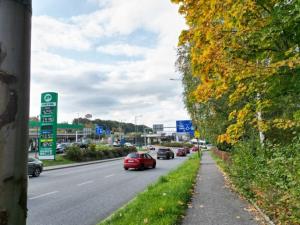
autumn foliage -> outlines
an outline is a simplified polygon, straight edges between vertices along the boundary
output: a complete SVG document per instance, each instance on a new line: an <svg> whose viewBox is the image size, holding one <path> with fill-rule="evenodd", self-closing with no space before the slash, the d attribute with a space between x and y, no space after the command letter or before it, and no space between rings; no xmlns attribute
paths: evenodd
<svg viewBox="0 0 300 225"><path fill-rule="evenodd" d="M189 49L190 71L193 76L199 78L199 84L189 92L188 98L193 98L194 103L205 104L222 99L222 104L229 105L228 124L223 133L218 134L220 142L226 142L234 144L239 140L247 135L247 130L254 129L265 133L267 138L277 138L272 130L287 130L290 134L299 130L299 103L298 106L300 88L299 67L300 62L299 47L300 36L299 17L299 1L259 1L249 0L237 1L227 0L219 1L213 0L209 1L203 0L172 0L180 5L180 13L185 17L188 29L181 32L179 44L180 48L184 47ZM260 119L257 115L258 111L263 115ZM212 114L215 109L211 108Z"/></svg>
<svg viewBox="0 0 300 225"><path fill-rule="evenodd" d="M300 108L300 0L170 0L179 5L179 13L183 15L186 21L187 29L183 30L179 38L177 68L181 72L184 90L183 96L186 107L194 123L199 129L201 136L218 145L219 149L232 152L232 162L228 171L236 184L248 197L256 200L278 224L300 224L300 217L299 204L300 200L299 183L300 166L299 162Z"/></svg>

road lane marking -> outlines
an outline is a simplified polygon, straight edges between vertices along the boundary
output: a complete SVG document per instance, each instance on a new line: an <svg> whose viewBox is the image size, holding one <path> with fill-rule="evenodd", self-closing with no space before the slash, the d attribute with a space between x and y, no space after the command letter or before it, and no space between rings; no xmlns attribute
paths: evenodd
<svg viewBox="0 0 300 225"><path fill-rule="evenodd" d="M84 169L88 168L86 169L91 170L91 168L87 167L85 168L76 167L72 167L77 169L75 170L73 170L68 172L57 174L52 175L55 177L57 177L73 174L77 174L79 172L85 172L85 170ZM110 164L97 166L96 165L93 169L97 168L101 168L117 165L121 164L119 163L114 163ZM86 166L91 166L96 164L91 164L89 165L83 165ZM71 168L65 168L68 169L73 169ZM48 172L52 172L50 171L45 171Z"/></svg>
<svg viewBox="0 0 300 225"><path fill-rule="evenodd" d="M90 180L79 184L76 185L79 186L80 186L92 183L94 182L94 180Z"/></svg>
<svg viewBox="0 0 300 225"><path fill-rule="evenodd" d="M105 176L105 178L108 178L114 176L116 174L113 174Z"/></svg>
<svg viewBox="0 0 300 225"><path fill-rule="evenodd" d="M51 195L60 192L58 191L52 191L54 192L50 192L43 194L33 197L29 198L29 200L31 200L43 197Z"/></svg>

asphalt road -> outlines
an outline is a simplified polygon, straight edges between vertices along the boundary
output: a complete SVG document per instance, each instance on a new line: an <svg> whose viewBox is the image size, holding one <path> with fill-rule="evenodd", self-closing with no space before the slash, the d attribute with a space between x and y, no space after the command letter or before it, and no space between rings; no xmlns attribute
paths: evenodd
<svg viewBox="0 0 300 225"><path fill-rule="evenodd" d="M151 183L155 182L160 176L169 172L170 170L175 168L184 161L188 157L176 158L173 160L157 160L157 165L156 169L149 169L142 171L125 171L123 168L123 161L121 160L103 163L43 172L39 178L29 178L28 197L28 214L27 225L94 225L105 218L136 196L136 194L142 191Z"/></svg>

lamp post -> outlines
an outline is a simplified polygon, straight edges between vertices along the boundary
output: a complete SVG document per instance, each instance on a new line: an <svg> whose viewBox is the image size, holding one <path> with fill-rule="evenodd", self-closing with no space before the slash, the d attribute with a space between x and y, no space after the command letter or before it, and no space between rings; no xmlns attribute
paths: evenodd
<svg viewBox="0 0 300 225"><path fill-rule="evenodd" d="M0 0L0 91L1 95L0 106L0 156L0 163L1 167L0 174L0 224L11 225L25 225L27 214L27 167L28 151L27 153L29 132L28 126L29 110L30 86L30 68L31 18L32 12L31 8L32 4L31 0L14 1L10 0Z"/></svg>
<svg viewBox="0 0 300 225"><path fill-rule="evenodd" d="M137 115L133 118L135 118L135 146L137 143L137 119L138 117L142 117L142 115Z"/></svg>

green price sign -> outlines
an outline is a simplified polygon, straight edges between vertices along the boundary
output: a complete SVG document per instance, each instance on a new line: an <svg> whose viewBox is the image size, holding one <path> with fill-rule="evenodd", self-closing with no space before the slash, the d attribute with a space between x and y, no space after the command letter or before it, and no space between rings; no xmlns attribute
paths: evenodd
<svg viewBox="0 0 300 225"><path fill-rule="evenodd" d="M39 143L39 159L55 159L56 153L57 130L57 108L58 94L53 92L49 92L45 93L42 93L41 98L41 104L40 127L40 131L39 136L40 134Z"/></svg>

